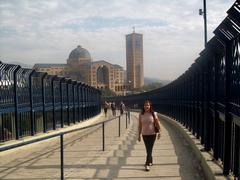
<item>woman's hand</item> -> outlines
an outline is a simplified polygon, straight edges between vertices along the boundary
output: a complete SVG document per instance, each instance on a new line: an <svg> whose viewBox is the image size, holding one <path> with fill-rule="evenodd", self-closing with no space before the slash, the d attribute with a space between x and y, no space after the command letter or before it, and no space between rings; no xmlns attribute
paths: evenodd
<svg viewBox="0 0 240 180"><path fill-rule="evenodd" d="M138 136L138 141L141 142L141 135Z"/></svg>
<svg viewBox="0 0 240 180"><path fill-rule="evenodd" d="M157 139L160 139L161 135L161 133L160 131L157 135Z"/></svg>

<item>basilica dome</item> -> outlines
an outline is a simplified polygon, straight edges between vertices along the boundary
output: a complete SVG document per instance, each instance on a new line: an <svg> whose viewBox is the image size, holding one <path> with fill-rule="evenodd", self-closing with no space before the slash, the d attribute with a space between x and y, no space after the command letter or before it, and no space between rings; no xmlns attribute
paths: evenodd
<svg viewBox="0 0 240 180"><path fill-rule="evenodd" d="M76 49L75 47L74 51L73 49L71 52L68 59L68 63L70 63L74 61L74 62L78 61L78 63L89 61L91 61L91 57L89 52L86 49L82 48L79 44Z"/></svg>

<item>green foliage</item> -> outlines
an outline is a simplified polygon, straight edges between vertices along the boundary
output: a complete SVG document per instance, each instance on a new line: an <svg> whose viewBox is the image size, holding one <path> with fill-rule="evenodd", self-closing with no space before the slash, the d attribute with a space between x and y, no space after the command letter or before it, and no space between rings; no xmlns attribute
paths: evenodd
<svg viewBox="0 0 240 180"><path fill-rule="evenodd" d="M106 97L111 96L116 96L116 93L108 88L106 89L101 89L102 96Z"/></svg>
<svg viewBox="0 0 240 180"><path fill-rule="evenodd" d="M134 94L136 93L140 93L153 90L159 88L160 88L164 85L162 83L158 82L155 82L151 83L147 85L145 85L139 88L135 88L133 91L126 92L126 95ZM107 88L108 89L101 89L102 96L105 97L117 96L117 94L113 91Z"/></svg>
<svg viewBox="0 0 240 180"><path fill-rule="evenodd" d="M143 92L150 91L155 89L160 88L164 85L163 84L159 82L154 82L152 83L151 83L147 85L145 85L139 88L135 88L134 91L137 92Z"/></svg>

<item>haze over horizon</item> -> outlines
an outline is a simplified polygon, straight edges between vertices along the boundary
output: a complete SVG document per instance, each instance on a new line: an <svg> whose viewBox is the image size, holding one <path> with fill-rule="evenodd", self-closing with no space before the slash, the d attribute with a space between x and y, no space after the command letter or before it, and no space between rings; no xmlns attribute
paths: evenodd
<svg viewBox="0 0 240 180"><path fill-rule="evenodd" d="M120 1L114 0L99 1L95 0L71 0L67 1L61 0L37 0L33 1L27 0L0 0L0 60L6 63L13 61L21 62L26 64L45 63L65 63L71 51L79 45L86 49L90 52L93 61L105 60L113 64L118 64L126 68L125 35L131 33L134 25L136 33L142 33L144 46L144 76L161 79L173 80L186 71L204 48L203 27L203 17L198 15L198 9L202 8L203 4L202 0L192 0L187 2L183 0L173 0L168 2L163 0L151 0L147 1L139 0L124 0ZM212 0L207 2L208 34L208 40L214 36L212 32L227 15L227 11L235 1L233 0Z"/></svg>

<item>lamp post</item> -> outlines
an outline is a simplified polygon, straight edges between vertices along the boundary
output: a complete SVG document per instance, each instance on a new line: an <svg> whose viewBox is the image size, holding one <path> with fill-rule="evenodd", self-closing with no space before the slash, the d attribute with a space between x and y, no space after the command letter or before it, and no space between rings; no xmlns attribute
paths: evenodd
<svg viewBox="0 0 240 180"><path fill-rule="evenodd" d="M206 0L203 0L203 9L199 9L199 15L203 15L204 21L204 44L206 48L207 40L207 15L206 4Z"/></svg>

